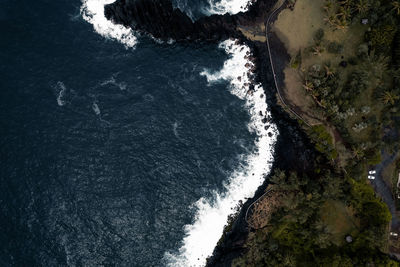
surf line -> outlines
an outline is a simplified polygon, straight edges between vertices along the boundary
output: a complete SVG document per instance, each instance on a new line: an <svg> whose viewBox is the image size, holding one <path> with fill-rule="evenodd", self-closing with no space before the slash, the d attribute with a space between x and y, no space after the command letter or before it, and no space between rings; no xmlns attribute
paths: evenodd
<svg viewBox="0 0 400 267"><path fill-rule="evenodd" d="M122 25L118 25L113 23L106 18L104 14L104 6L112 3L117 0L82 0L82 5L80 9L80 12L84 20L93 25L95 31L102 36L108 39L115 39L124 44L126 48L134 48L138 40L134 34L133 30Z"/></svg>
<svg viewBox="0 0 400 267"><path fill-rule="evenodd" d="M207 12L211 14L224 14L228 13L232 15L241 12L246 12L250 6L255 1L249 0L208 0L209 8L207 8Z"/></svg>
<svg viewBox="0 0 400 267"><path fill-rule="evenodd" d="M230 176L227 182L223 193L215 192L212 199L201 198L195 204L197 211L194 217L194 224L184 225L185 236L178 251L174 253L168 252L163 256L169 266L205 266L207 257L211 255L217 243L221 236L228 217L240 201L244 202L247 198L251 198L269 173L272 167L274 152L274 146L279 133L276 126L271 120L271 114L265 99L264 90L260 84L253 85L254 69L254 64L251 60L250 48L234 40L227 40L218 45L231 57L224 64L221 70L214 72L205 69L202 73L210 84L224 80L230 82L229 87L230 92L244 101L244 105L250 115L250 121L248 125L248 130L256 135L252 151L243 157L242 162Z"/></svg>

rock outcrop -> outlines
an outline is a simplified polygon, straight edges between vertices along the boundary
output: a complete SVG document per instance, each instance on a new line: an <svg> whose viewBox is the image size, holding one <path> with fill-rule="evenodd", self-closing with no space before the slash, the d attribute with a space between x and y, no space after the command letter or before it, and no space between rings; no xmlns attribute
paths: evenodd
<svg viewBox="0 0 400 267"><path fill-rule="evenodd" d="M257 81L263 84L266 89L273 80L270 68L269 58L266 43L248 40L237 27L250 28L257 25L263 25L276 0L259 0L251 5L247 12L234 15L215 15L201 18L194 22L183 12L178 9L174 9L170 0L117 0L116 2L106 6L105 11L106 18L116 23L129 27L138 32L151 35L156 38L163 40L172 39L179 42L190 42L195 41L218 42L230 38L236 38L247 43L251 48L255 56L253 59L257 66ZM275 93L266 91L265 98L271 108L272 117L280 118L276 123L283 137L277 144L277 152L275 166L284 170L288 165L293 166L294 162L299 162L299 169L304 168L302 162L312 162L307 159L300 161L301 155L308 157L307 149L302 141L304 137L292 138L299 135L296 122L292 121L287 115L276 103ZM249 232L244 217L245 211L252 201L246 201L241 212L232 226L231 231L226 233L215 249L213 255L207 260L207 266L231 266L232 260L238 257L243 251L247 236ZM256 192L253 200L262 195L266 184ZM265 121L271 120L268 116Z"/></svg>
<svg viewBox="0 0 400 267"><path fill-rule="evenodd" d="M136 31L142 33L147 33L158 39L165 40L172 39L178 41L202 41L215 42L233 37L241 39L244 37L241 32L237 30L237 26L242 25L251 25L256 22L263 22L266 15L276 0L259 0L251 6L248 12L231 15L227 14L223 15L213 15L208 17L204 17L194 22L183 12L178 9L174 9L170 0L119 0L114 3L110 4L105 7L105 15L107 19L111 20L115 23L130 27Z"/></svg>

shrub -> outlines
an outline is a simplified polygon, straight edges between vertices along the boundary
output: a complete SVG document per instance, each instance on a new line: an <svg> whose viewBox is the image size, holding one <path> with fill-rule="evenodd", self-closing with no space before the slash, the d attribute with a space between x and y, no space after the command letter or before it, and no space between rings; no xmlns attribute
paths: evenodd
<svg viewBox="0 0 400 267"><path fill-rule="evenodd" d="M400 31L397 31L397 33L394 39L393 46L393 59L394 63L397 68L400 68Z"/></svg>
<svg viewBox="0 0 400 267"><path fill-rule="evenodd" d="M315 32L314 37L315 41L319 43L320 42L321 42L324 36L324 30L320 28Z"/></svg>
<svg viewBox="0 0 400 267"><path fill-rule="evenodd" d="M296 55L296 56L292 58L290 64L292 68L297 69L301 64L301 52L299 51Z"/></svg>
<svg viewBox="0 0 400 267"><path fill-rule="evenodd" d="M368 44L364 43L360 45L359 46L357 50L357 56L359 57L363 57L367 56L369 51Z"/></svg>
<svg viewBox="0 0 400 267"><path fill-rule="evenodd" d="M329 53L335 54L339 54L343 52L343 45L338 43L339 42L334 41L329 43L327 49Z"/></svg>
<svg viewBox="0 0 400 267"><path fill-rule="evenodd" d="M396 32L396 28L394 25L386 24L388 25L384 25L372 29L367 36L367 37L371 42L372 48L379 52L386 52L384 53L390 52L392 43Z"/></svg>
<svg viewBox="0 0 400 267"><path fill-rule="evenodd" d="M380 226L385 225L389 223L391 219L391 215L386 204L379 201L380 200L374 199L376 200L366 202L362 204L362 211L363 219L368 225L373 226Z"/></svg>
<svg viewBox="0 0 400 267"><path fill-rule="evenodd" d="M324 125L317 125L312 127L310 135L314 142L315 142L315 146L316 150L324 154L331 160L336 159L337 157L337 152L334 148L331 134L327 131Z"/></svg>
<svg viewBox="0 0 400 267"><path fill-rule="evenodd" d="M367 155L368 163L368 164L373 165L379 164L381 161L381 154L379 150L378 149L375 153L372 151L371 150L368 156Z"/></svg>

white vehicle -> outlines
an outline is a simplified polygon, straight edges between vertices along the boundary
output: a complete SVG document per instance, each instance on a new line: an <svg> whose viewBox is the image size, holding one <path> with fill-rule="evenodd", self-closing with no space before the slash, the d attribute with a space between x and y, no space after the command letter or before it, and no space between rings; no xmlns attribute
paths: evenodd
<svg viewBox="0 0 400 267"><path fill-rule="evenodd" d="M375 176L372 175L368 175L368 179L373 180L375 179Z"/></svg>
<svg viewBox="0 0 400 267"><path fill-rule="evenodd" d="M376 174L376 170L372 170L368 172L370 173L368 174Z"/></svg>

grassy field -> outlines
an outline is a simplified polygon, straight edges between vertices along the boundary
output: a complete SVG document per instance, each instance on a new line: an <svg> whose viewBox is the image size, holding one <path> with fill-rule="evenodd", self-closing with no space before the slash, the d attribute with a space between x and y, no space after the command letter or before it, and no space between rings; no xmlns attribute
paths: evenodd
<svg viewBox="0 0 400 267"><path fill-rule="evenodd" d="M391 222L396 213L391 214L386 203L378 197L381 184L367 179L368 171L384 160L383 179L394 189L397 181L394 177L395 165L386 166L386 155L391 155L400 148L399 138L400 97L400 0L296 0L295 6L282 11L271 28L283 43L291 58L284 70L284 87L279 90L285 101L306 123L300 123L318 153L315 159L314 172L305 174L301 172L278 171L270 178L276 189L284 193L274 205L275 209L265 208L260 210L257 223L261 228L253 227L254 232L249 234L246 254L237 261L238 266L265 266L265 262L273 266L398 266L384 254L396 253L400 261L400 239L393 234L389 236L389 231L400 233ZM258 29L243 29L247 36L257 38ZM350 245L346 242L347 234L354 238ZM397 197L397 189L392 194ZM400 169L398 160L396 168Z"/></svg>
<svg viewBox="0 0 400 267"><path fill-rule="evenodd" d="M312 44L313 35L316 30L323 26L323 18L321 10L323 1L319 0L298 0L295 5L293 11L289 9L283 10L279 15L272 28L272 29L283 43L290 56L295 57L298 53L303 51ZM284 80L285 83L284 94L287 101L292 107L300 107L300 112L310 125L319 124L323 118L314 110L314 104L311 97L302 89L302 75L298 70L287 66L284 70L285 77ZM302 63L297 67L302 68ZM313 14L305 16L305 13Z"/></svg>
<svg viewBox="0 0 400 267"><path fill-rule="evenodd" d="M320 214L322 221L326 227L327 231L332 235L332 242L338 246L344 245L345 241L345 237L348 235L355 236L358 232L359 223L354 216L354 211L350 208L345 206L342 202L331 200L324 203L320 210Z"/></svg>
<svg viewBox="0 0 400 267"><path fill-rule="evenodd" d="M338 153L337 162L344 168L349 159L353 156L348 144L356 144L372 158L367 164L374 165L379 158L374 156L375 152L371 152L375 145L382 137L379 128L383 121L383 110L388 107L388 103L384 103L382 90L393 87L393 79L392 74L389 70L389 61L387 56L381 55L370 50L365 38L371 31L371 25L361 23L361 19L355 19L343 29L334 28L329 20L331 12L325 0L297 0L293 10L287 9L281 12L273 26L273 30L284 44L292 59L284 71L285 77L284 95L290 105L301 114L304 120L311 125L323 124L331 134L334 141L335 148ZM347 136L343 139L339 132L345 132Z"/></svg>

